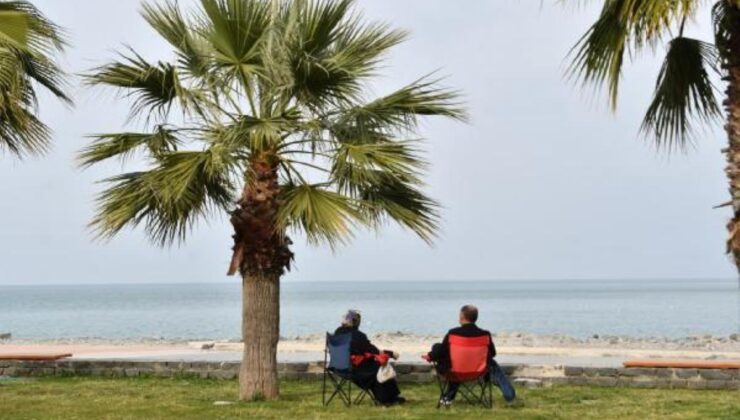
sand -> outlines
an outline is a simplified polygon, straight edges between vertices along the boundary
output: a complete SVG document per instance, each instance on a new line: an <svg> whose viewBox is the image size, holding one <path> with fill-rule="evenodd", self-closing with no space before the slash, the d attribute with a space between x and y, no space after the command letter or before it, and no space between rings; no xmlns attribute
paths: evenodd
<svg viewBox="0 0 740 420"><path fill-rule="evenodd" d="M574 364L588 366L619 366L624 360L640 358L656 358L714 360L740 360L740 338L736 335L729 337L698 336L675 339L663 338L636 338L609 336L584 339L562 336L540 336L522 333L502 333L494 337L499 355L497 359L503 363L520 363L544 365ZM195 361L239 361L242 348L241 343L209 341L185 342L152 341L136 342L108 342L97 340L83 340L44 342L25 342L16 340L0 342L0 354L23 353L43 354L62 353L72 353L76 359L174 360ZM374 335L371 339L380 349L393 349L401 354L400 362L422 362L420 356L425 353L434 342L440 341L441 337L417 336L400 333L387 333ZM324 340L321 334L282 339L279 344L278 357L282 362L323 360Z"/></svg>

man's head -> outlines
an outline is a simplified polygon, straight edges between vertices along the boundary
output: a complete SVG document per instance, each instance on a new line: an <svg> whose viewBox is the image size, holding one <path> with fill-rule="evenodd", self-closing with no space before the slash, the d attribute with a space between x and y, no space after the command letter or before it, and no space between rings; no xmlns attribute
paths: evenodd
<svg viewBox="0 0 740 420"><path fill-rule="evenodd" d="M461 308L459 317L459 321L461 325L472 324L476 322L478 318L478 310L476 306L472 305L466 305Z"/></svg>

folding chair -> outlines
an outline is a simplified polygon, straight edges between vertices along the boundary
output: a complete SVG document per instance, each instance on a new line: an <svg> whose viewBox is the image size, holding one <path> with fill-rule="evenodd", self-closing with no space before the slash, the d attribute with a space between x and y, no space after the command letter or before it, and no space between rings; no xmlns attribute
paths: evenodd
<svg viewBox="0 0 740 420"><path fill-rule="evenodd" d="M338 395L345 405L349 407L353 404L358 405L368 396L373 403L377 403L372 393L367 390L357 387L359 393L353 401L352 394L352 369L350 353L351 333L336 335L332 335L327 332L326 339L322 391L322 401L325 407ZM328 392L330 394L327 399Z"/></svg>
<svg viewBox="0 0 740 420"><path fill-rule="evenodd" d="M443 375L439 374L437 376L440 392L437 408L440 408L442 399L450 390L451 383L460 383L458 393L469 403L475 405L481 405L487 408L493 408L493 396L488 363L489 356L488 351L490 340L490 336L472 337L449 335L449 352L451 365L450 370Z"/></svg>

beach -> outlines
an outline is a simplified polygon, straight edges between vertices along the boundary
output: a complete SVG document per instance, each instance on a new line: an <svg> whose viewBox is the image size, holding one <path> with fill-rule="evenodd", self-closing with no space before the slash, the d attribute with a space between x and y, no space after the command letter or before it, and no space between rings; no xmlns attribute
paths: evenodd
<svg viewBox="0 0 740 420"><path fill-rule="evenodd" d="M496 334L494 338L498 353L497 359L502 363L545 365L618 366L626 359L652 358L712 360L740 360L740 334L723 337L707 335L678 338L607 336L590 337L585 339L559 335L551 336L515 332ZM57 340L39 341L7 340L0 343L0 354L51 354L72 353L74 359L104 359L190 361L238 361L241 357L241 343L234 341L175 341L153 340L123 341L97 340ZM432 343L442 340L440 336L419 336L396 332L375 334L369 338L381 349L392 349L402 354L398 362L413 363L422 363L420 356L428 351ZM282 362L302 362L323 360L324 340L320 333L304 336L280 339L277 358Z"/></svg>

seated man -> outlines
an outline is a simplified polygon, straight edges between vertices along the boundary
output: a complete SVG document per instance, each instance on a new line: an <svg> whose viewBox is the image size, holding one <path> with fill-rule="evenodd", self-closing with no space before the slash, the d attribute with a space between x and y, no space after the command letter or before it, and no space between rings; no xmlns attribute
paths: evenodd
<svg viewBox="0 0 740 420"><path fill-rule="evenodd" d="M449 353L449 335L468 337L473 337L488 336L490 340L488 355L489 365L489 369L491 367L496 353L495 347L489 331L479 328L476 324L478 317L478 309L473 305L466 305L461 308L459 315L459 319L460 327L453 328L446 334L442 343L437 343L433 345L431 351L426 355L422 357L426 360L436 362L438 373L442 375L446 373L450 370L451 365ZM450 405L455 398L460 385L460 383L450 382L449 392L443 396L440 402L443 405Z"/></svg>
<svg viewBox="0 0 740 420"><path fill-rule="evenodd" d="M361 388L369 390L380 404L386 405L401 404L406 400L401 396L396 380L391 379L381 383L377 381L377 373L381 366L377 359L386 360L390 358L398 359L398 353L388 350L381 351L371 343L366 335L358 329L361 323L361 314L355 310L349 310L343 317L341 326L335 330L335 334L351 333L350 353L352 357L352 381Z"/></svg>

